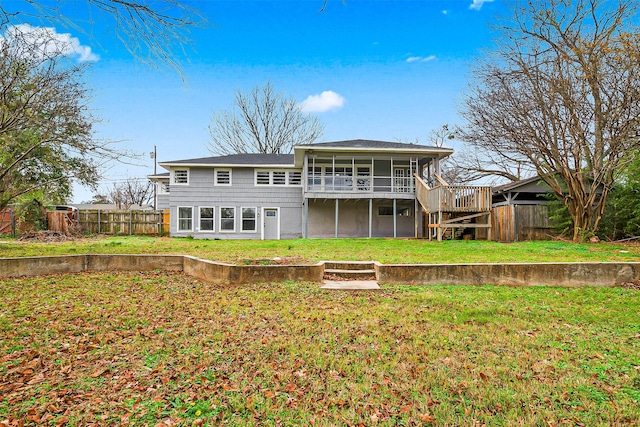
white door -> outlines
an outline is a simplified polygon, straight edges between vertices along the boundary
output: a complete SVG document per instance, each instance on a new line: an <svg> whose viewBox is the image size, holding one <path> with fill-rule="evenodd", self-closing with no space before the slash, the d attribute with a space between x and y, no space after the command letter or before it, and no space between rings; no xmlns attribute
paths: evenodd
<svg viewBox="0 0 640 427"><path fill-rule="evenodd" d="M279 230L279 210L276 208L263 208L263 240L276 240L280 239Z"/></svg>

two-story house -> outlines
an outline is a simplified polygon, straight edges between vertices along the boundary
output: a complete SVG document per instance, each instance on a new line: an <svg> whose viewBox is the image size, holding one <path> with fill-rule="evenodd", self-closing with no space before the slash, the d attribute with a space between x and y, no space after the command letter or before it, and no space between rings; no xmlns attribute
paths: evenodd
<svg viewBox="0 0 640 427"><path fill-rule="evenodd" d="M170 173L149 176L158 186L157 205L159 209L170 209L170 235L175 236L193 236L199 238L242 239L287 239L305 237L422 237L429 228L422 225L426 217L429 223L435 216L422 214L437 212L427 206L428 194L436 186L441 161L453 153L453 149L403 143L367 140L351 140L294 146L294 154L241 154L162 162L158 163Z"/></svg>

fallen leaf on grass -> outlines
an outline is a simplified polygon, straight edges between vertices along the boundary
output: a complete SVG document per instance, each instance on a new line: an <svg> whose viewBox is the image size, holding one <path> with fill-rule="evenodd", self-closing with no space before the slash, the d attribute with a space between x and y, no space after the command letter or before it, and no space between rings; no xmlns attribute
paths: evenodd
<svg viewBox="0 0 640 427"><path fill-rule="evenodd" d="M90 377L95 378L99 377L100 376L109 370L106 368L99 368L90 375Z"/></svg>
<svg viewBox="0 0 640 427"><path fill-rule="evenodd" d="M420 417L420 421L423 422L428 423L432 423L436 422L436 419L432 416L428 414L421 414Z"/></svg>

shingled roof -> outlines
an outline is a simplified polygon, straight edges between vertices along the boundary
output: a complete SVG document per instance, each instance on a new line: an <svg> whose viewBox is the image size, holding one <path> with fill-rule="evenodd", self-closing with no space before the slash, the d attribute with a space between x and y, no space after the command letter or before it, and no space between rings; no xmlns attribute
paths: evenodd
<svg viewBox="0 0 640 427"><path fill-rule="evenodd" d="M235 165L240 166L271 165L292 166L294 161L294 154L270 154L246 153L244 154L236 154L221 156L190 159L172 161L160 162L161 164L182 165Z"/></svg>
<svg viewBox="0 0 640 427"><path fill-rule="evenodd" d="M314 148L314 147L321 148L357 148L380 149L433 149L438 147L409 143L394 142L375 140L356 139L352 140L348 140L300 145L295 147Z"/></svg>

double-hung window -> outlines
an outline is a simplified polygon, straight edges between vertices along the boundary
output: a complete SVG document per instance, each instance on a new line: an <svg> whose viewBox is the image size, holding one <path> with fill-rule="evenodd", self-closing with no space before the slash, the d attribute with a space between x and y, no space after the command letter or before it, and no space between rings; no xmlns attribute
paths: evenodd
<svg viewBox="0 0 640 427"><path fill-rule="evenodd" d="M177 228L178 232L189 232L193 231L193 207L177 207L178 219Z"/></svg>
<svg viewBox="0 0 640 427"><path fill-rule="evenodd" d="M220 232L235 232L235 207L219 207L220 215Z"/></svg>
<svg viewBox="0 0 640 427"><path fill-rule="evenodd" d="M252 207L250 208L244 207L240 210L242 210L242 232L254 232L257 230L256 223L257 225L256 217L257 209Z"/></svg>
<svg viewBox="0 0 640 427"><path fill-rule="evenodd" d="M214 226L215 218L214 214L215 208L213 207L200 207L199 212L199 218L200 224L199 222L200 231L206 232L210 232L215 231L215 224Z"/></svg>

